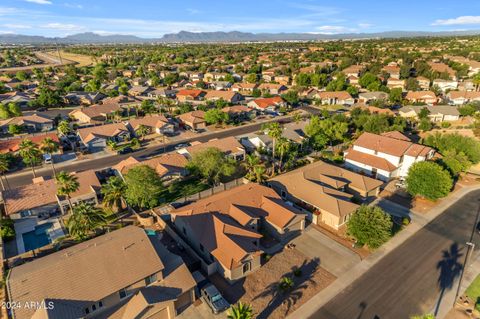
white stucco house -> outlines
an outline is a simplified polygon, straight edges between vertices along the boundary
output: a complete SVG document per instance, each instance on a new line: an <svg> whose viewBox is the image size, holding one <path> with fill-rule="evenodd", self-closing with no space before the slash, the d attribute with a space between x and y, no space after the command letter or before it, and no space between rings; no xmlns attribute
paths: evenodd
<svg viewBox="0 0 480 319"><path fill-rule="evenodd" d="M361 135L353 145L345 154L345 166L349 169L359 172L362 172L384 181L388 181L393 178L402 177L406 177L409 169L412 164L430 159L434 156L435 150L429 147L411 142L409 138L398 131L384 133L380 135L366 132Z"/></svg>

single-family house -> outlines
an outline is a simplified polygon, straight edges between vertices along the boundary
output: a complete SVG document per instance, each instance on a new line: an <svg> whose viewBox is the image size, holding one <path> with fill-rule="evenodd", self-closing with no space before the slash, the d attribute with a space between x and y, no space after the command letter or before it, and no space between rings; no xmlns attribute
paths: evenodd
<svg viewBox="0 0 480 319"><path fill-rule="evenodd" d="M269 94L276 95L281 94L288 89L285 85L280 84L268 83L263 83L258 86L258 89L262 91L263 92L268 92Z"/></svg>
<svg viewBox="0 0 480 319"><path fill-rule="evenodd" d="M222 100L226 102L234 104L238 103L244 99L244 98L240 93L231 91L222 91L214 90L212 91L208 91L205 96L203 100L210 101L215 101Z"/></svg>
<svg viewBox="0 0 480 319"><path fill-rule="evenodd" d="M387 86L389 89L400 88L403 90L405 87L405 81L404 79L390 78L387 81Z"/></svg>
<svg viewBox="0 0 480 319"><path fill-rule="evenodd" d="M20 137L0 140L0 154L8 153L10 152L14 153L19 151L21 142L26 139L32 141L35 145L39 146L45 138L51 138L54 142L58 143L60 142L58 136L55 132L44 133L40 134L38 133L34 135L28 135Z"/></svg>
<svg viewBox="0 0 480 319"><path fill-rule="evenodd" d="M124 109L117 103L107 103L101 104L93 105L89 107L83 107L79 109L74 110L69 113L69 116L75 119L81 123L89 123L93 124L98 123L104 123L107 119L111 118L117 113L123 113Z"/></svg>
<svg viewBox="0 0 480 319"><path fill-rule="evenodd" d="M459 120L460 114L457 107L448 105L422 106L405 106L398 110L398 114L402 117L409 119L419 119L420 112L424 107L429 111L428 117L432 122L455 121Z"/></svg>
<svg viewBox="0 0 480 319"><path fill-rule="evenodd" d="M245 148L238 141L234 136L229 137L218 139L212 139L206 142L200 142L196 141L191 143L191 146L178 150L178 153L185 155L188 158L192 158L196 153L200 152L209 148L216 148L218 149L227 156L239 161L245 160Z"/></svg>
<svg viewBox="0 0 480 319"><path fill-rule="evenodd" d="M454 105L463 105L472 102L480 102L480 91L450 91L447 95L447 97L450 103Z"/></svg>
<svg viewBox="0 0 480 319"><path fill-rule="evenodd" d="M275 113L277 112L279 108L284 107L287 105L283 98L279 96L273 96L275 97L267 98L261 98L255 99L249 102L248 103L247 105L252 108L266 113Z"/></svg>
<svg viewBox="0 0 480 319"><path fill-rule="evenodd" d="M383 182L345 169L322 161L319 161L275 177L269 180L268 184L279 193L284 200L288 200L309 211L309 218L313 223L317 224L321 223L337 230L348 221L353 213L358 209L359 205L352 202L352 197L366 198L378 195L379 189Z"/></svg>
<svg viewBox="0 0 480 319"><path fill-rule="evenodd" d="M47 117L36 114L31 115L15 117L8 119L0 121L0 131L3 133L8 133L9 125L17 125L23 127L26 131L31 132L40 132L49 131L53 129L53 120Z"/></svg>
<svg viewBox="0 0 480 319"><path fill-rule="evenodd" d="M198 101L202 100L206 93L205 91L196 89L187 89L189 90L184 89L186 90L181 90L176 93L177 100L180 102L185 102Z"/></svg>
<svg viewBox="0 0 480 319"><path fill-rule="evenodd" d="M164 115L157 114L153 115L147 115L141 118L133 118L126 121L125 124L132 134L136 135L137 130L142 126L147 127L151 133L155 132L155 133L163 135L172 134L175 132L175 125L168 119Z"/></svg>
<svg viewBox="0 0 480 319"><path fill-rule="evenodd" d="M389 94L385 92L377 91L379 92L367 92L359 93L358 103L362 103L369 104L373 101L381 101L379 100L387 101L389 97Z"/></svg>
<svg viewBox="0 0 480 319"><path fill-rule="evenodd" d="M408 91L406 96L404 98L412 103L424 103L428 105L432 105L437 104L438 100L434 92L430 91Z"/></svg>
<svg viewBox="0 0 480 319"><path fill-rule="evenodd" d="M420 88L423 90L428 90L430 87L430 83L431 83L430 79L427 78L422 76L418 76L416 79Z"/></svg>
<svg viewBox="0 0 480 319"><path fill-rule="evenodd" d="M453 80L438 79L434 79L432 84L433 86L437 86L442 92L446 92L448 90L456 90L458 87L458 82Z"/></svg>
<svg viewBox="0 0 480 319"><path fill-rule="evenodd" d="M127 226L21 265L10 270L6 283L9 299L12 304L33 305L18 307L10 311L15 319L39 318L159 318L172 319L195 301L194 291L196 283L188 269L179 256L169 252L156 236L148 236L142 228Z"/></svg>
<svg viewBox="0 0 480 319"><path fill-rule="evenodd" d="M379 135L371 133L365 132L354 142L352 147L345 153L345 167L353 170L369 174L381 180L386 181L396 177L407 177L409 167L414 163L431 159L435 155L435 150L427 146L411 142L406 136L399 132L389 132Z"/></svg>
<svg viewBox="0 0 480 319"><path fill-rule="evenodd" d="M115 169L121 177L126 174L131 168L141 165L146 165L154 169L163 180L169 180L181 178L187 175L188 172L186 168L188 161L185 156L175 152L171 153L168 153L155 157L145 160L141 160L137 158L132 156L122 161L116 165L111 168Z"/></svg>
<svg viewBox="0 0 480 319"><path fill-rule="evenodd" d="M205 112L200 110L195 110L197 111L188 112L177 116L177 118L181 125L185 128L191 129L196 131L197 130L205 129L206 127L206 122L204 118L205 116Z"/></svg>
<svg viewBox="0 0 480 319"><path fill-rule="evenodd" d="M274 190L258 184L250 183L214 195L200 200L186 206L173 210L171 214L174 227L196 253L203 258L206 263L216 265L211 267L228 280L233 282L248 275L261 267L261 258L262 250L259 242L262 236L259 232L261 228L282 242L286 242L303 231L305 226L305 215L298 210L286 204Z"/></svg>
<svg viewBox="0 0 480 319"><path fill-rule="evenodd" d="M254 83L236 83L232 85L231 90L234 92L238 92L244 95L251 95L256 88L258 87L258 84Z"/></svg>
<svg viewBox="0 0 480 319"><path fill-rule="evenodd" d="M113 123L104 125L82 128L77 130L77 134L80 139L85 146L92 152L96 152L104 150L107 145L107 141L112 141L116 143L122 142L130 139L131 135L129 130L124 123Z"/></svg>
<svg viewBox="0 0 480 319"><path fill-rule="evenodd" d="M321 102L321 104L332 105L353 105L355 101L353 97L346 91L337 91L333 92L323 91L324 92L319 92L314 96L317 97Z"/></svg>

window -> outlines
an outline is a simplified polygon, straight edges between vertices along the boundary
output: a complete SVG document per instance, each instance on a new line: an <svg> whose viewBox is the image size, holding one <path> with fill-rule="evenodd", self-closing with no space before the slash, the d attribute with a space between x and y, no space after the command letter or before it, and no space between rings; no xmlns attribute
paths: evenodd
<svg viewBox="0 0 480 319"><path fill-rule="evenodd" d="M145 283L147 286L157 281L157 274L155 274L157 273L153 274L145 278Z"/></svg>
<svg viewBox="0 0 480 319"><path fill-rule="evenodd" d="M200 249L203 253L204 251L204 246L201 244L199 244Z"/></svg>
<svg viewBox="0 0 480 319"><path fill-rule="evenodd" d="M243 273L245 273L251 270L251 264L248 262L244 264L243 267Z"/></svg>
<svg viewBox="0 0 480 319"><path fill-rule="evenodd" d="M96 306L94 303L92 306L92 312L96 310Z"/></svg>
<svg viewBox="0 0 480 319"><path fill-rule="evenodd" d="M120 299L126 298L129 294L128 293L127 288L124 288L120 290L119 293Z"/></svg>
<svg viewBox="0 0 480 319"><path fill-rule="evenodd" d="M284 200L285 198L286 200L287 194L283 189L281 192L281 196Z"/></svg>
<svg viewBox="0 0 480 319"><path fill-rule="evenodd" d="M98 307L101 308L103 307L103 302L101 301L98 302Z"/></svg>
<svg viewBox="0 0 480 319"><path fill-rule="evenodd" d="M186 235L186 228L184 227L182 227L182 232L183 230L184 235Z"/></svg>
<svg viewBox="0 0 480 319"><path fill-rule="evenodd" d="M90 312L89 308L85 308L85 310L84 308L85 314L89 314Z"/></svg>

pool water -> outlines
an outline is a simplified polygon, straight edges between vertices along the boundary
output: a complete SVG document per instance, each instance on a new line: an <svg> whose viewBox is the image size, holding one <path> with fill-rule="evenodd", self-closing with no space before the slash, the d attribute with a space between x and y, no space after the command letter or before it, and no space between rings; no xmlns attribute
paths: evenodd
<svg viewBox="0 0 480 319"><path fill-rule="evenodd" d="M51 243L50 237L48 236L47 231L49 229L53 226L53 223L46 223L41 225L37 225L33 231L27 232L22 234L25 250L26 251L30 251L47 245Z"/></svg>

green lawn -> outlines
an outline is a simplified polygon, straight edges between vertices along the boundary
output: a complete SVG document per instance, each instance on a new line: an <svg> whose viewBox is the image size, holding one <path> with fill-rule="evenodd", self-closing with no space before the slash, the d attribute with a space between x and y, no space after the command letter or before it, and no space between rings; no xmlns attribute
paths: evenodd
<svg viewBox="0 0 480 319"><path fill-rule="evenodd" d="M466 295L470 298L471 298L475 303L480 296L480 275L478 275L469 287L468 287L466 291Z"/></svg>
<svg viewBox="0 0 480 319"><path fill-rule="evenodd" d="M197 179L189 179L175 182L171 184L165 192L163 197L166 203L170 203L182 197L192 195L207 189L211 186L204 183Z"/></svg>

